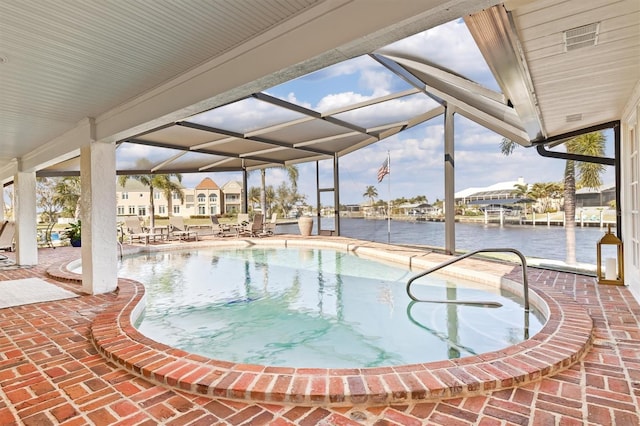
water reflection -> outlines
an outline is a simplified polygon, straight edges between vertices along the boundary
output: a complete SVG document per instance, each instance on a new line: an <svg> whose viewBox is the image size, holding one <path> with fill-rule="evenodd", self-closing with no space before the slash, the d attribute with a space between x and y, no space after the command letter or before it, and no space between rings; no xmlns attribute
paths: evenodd
<svg viewBox="0 0 640 426"><path fill-rule="evenodd" d="M442 299L477 298L479 294L500 300L505 308L487 310L471 307L422 305L419 309L410 303L404 289L407 278L415 273L395 265L368 260L338 250L257 248L220 250L211 248L185 253L160 253L124 260L122 273L145 283L149 302L139 326L141 332L161 342L210 357L237 362L256 362L260 364L320 367L355 367L404 364L460 357L498 349L512 344L515 329L521 337L522 324L513 324L512 318L521 314L522 306L516 299L476 283L450 282L439 276L418 284L419 291ZM531 328L535 333L542 323L537 319ZM394 309L406 305L407 309Z"/></svg>
<svg viewBox="0 0 640 426"><path fill-rule="evenodd" d="M456 223L456 249L469 251L487 247L510 247L520 250L525 256L565 261L566 235L564 227L549 226L507 225L503 226L466 223ZM419 222L391 221L391 244L418 244L444 248L444 223L436 222ZM388 231L386 221L348 218L341 218L341 235L364 240L388 243ZM579 227L575 229L576 239L576 257L578 262L596 265L596 244L605 232L599 228ZM298 234L297 225L278 225L277 232L281 234L291 233ZM333 218L323 218L323 227L328 229L333 227Z"/></svg>

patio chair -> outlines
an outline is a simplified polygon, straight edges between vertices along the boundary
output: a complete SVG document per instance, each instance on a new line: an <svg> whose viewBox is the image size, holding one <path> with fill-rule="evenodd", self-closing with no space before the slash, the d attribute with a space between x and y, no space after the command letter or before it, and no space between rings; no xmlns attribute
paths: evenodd
<svg viewBox="0 0 640 426"><path fill-rule="evenodd" d="M188 225L185 225L183 217L169 217L169 235L172 237L178 237L179 240L193 238L198 242L198 236L197 232L189 229Z"/></svg>
<svg viewBox="0 0 640 426"><path fill-rule="evenodd" d="M250 222L243 227L238 229L237 236L249 236L253 237L257 236L259 237L264 236L263 229L264 224L263 221L263 214L255 214L252 222Z"/></svg>
<svg viewBox="0 0 640 426"><path fill-rule="evenodd" d="M211 215L211 229L214 236L222 237L230 235L235 235L235 231L231 227L229 224L221 224L218 220L217 215Z"/></svg>
<svg viewBox="0 0 640 426"><path fill-rule="evenodd" d="M162 235L148 232L144 230L140 221L137 217L126 217L124 220L125 223L123 229L123 237L126 241L127 238L130 245L136 239L141 242L144 241L145 245L149 243L150 238L157 239L155 238Z"/></svg>
<svg viewBox="0 0 640 426"><path fill-rule="evenodd" d="M10 252L15 250L15 243L14 239L15 233L15 222L11 221L7 221L2 228L0 235L0 250L6 251L10 251Z"/></svg>
<svg viewBox="0 0 640 426"><path fill-rule="evenodd" d="M275 232L277 220L277 213L273 213L270 221L269 222L265 222L263 228L263 234L269 235L273 235Z"/></svg>

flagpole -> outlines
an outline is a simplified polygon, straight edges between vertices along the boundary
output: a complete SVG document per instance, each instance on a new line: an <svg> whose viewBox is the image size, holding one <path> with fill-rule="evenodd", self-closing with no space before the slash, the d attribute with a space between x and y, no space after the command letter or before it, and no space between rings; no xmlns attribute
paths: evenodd
<svg viewBox="0 0 640 426"><path fill-rule="evenodd" d="M390 227L391 199L391 188L390 190L391 184L390 163L390 153L388 150L387 155L388 179L388 212L387 216L388 216L387 220L388 224L388 244L390 244Z"/></svg>

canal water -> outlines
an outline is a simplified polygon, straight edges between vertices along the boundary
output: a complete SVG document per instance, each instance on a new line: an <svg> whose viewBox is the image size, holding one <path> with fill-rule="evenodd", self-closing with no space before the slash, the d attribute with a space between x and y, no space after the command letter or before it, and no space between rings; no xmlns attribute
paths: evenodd
<svg viewBox="0 0 640 426"><path fill-rule="evenodd" d="M564 227L541 225L510 225L463 223L455 223L456 250L473 250L490 247L513 248L522 252L524 256L562 261L566 260L566 236ZM389 227L386 220L377 220L346 218L341 218L341 236L386 243L426 245L436 247L445 247L445 224L441 222L391 221ZM596 227L581 227L577 225L576 230L576 262L595 265L596 261L596 244L607 230ZM278 225L277 233L300 233L296 224ZM332 219L322 218L322 229L334 229ZM313 233L317 232L315 223Z"/></svg>

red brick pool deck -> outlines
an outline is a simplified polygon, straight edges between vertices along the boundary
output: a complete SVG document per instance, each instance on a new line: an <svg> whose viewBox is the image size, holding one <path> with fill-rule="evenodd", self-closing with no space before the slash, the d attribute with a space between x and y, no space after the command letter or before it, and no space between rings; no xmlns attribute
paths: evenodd
<svg viewBox="0 0 640 426"><path fill-rule="evenodd" d="M529 284L549 306L550 320L542 331L526 342L495 353L434 363L372 369L296 369L234 364L212 360L161 345L137 333L129 321L130 313L144 292L141 284L122 279L115 293L0 309L0 425L96 424L151 425L439 425L640 425L640 307L625 287L597 285L593 277L529 268ZM80 248L39 249L39 266L28 268L0 267L0 280L38 277L80 294L82 286L61 266L80 257ZM520 282L520 267L477 260L469 265L475 271L495 274ZM445 257L431 252L429 260L439 261Z"/></svg>

